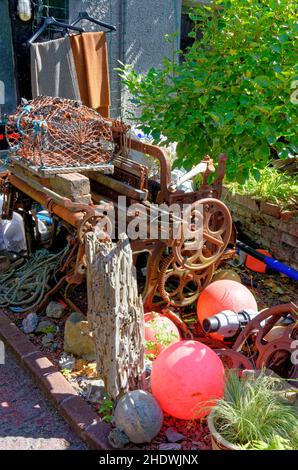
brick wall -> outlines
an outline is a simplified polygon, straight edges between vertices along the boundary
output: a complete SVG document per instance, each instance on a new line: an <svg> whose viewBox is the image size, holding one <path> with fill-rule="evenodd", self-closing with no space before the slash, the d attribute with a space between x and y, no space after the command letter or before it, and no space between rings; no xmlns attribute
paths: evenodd
<svg viewBox="0 0 298 470"><path fill-rule="evenodd" d="M298 211L281 211L279 207L275 205L237 194L233 195L224 190L223 200L229 208L235 222L239 221L241 224L241 228L248 236L271 254L275 258L293 268L298 270Z"/></svg>

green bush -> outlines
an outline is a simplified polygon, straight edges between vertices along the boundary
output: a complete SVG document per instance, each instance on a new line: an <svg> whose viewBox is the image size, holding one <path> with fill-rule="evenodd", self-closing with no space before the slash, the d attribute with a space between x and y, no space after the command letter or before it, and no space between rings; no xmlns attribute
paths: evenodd
<svg viewBox="0 0 298 470"><path fill-rule="evenodd" d="M133 97L133 103L141 108L141 116L134 119L146 133L151 133L157 144L162 133L167 139L165 143L178 142L178 158L175 164L188 169L198 162L204 154L209 154L216 158L221 151L229 156L227 175L229 180L245 181L251 170L256 179L260 169L265 167L273 157L287 158L298 153L297 124L297 100L290 100L298 86L298 73L297 54L298 46L297 4L296 0L215 0L212 6L199 6L190 15L196 24L191 34L195 39L198 28L203 31L203 40L195 40L193 45L188 51L183 62L165 59L162 69L151 68L145 75L138 74L129 66L123 66L121 74Z"/></svg>

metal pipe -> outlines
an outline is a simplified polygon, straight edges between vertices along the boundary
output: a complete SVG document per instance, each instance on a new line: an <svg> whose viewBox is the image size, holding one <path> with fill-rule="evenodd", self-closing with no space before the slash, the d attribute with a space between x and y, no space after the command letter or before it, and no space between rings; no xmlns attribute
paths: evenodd
<svg viewBox="0 0 298 470"><path fill-rule="evenodd" d="M51 202L51 211L59 217L74 227L78 228L85 215L84 212L72 212L67 208L54 203L52 199L44 193L33 188L29 185L16 176L10 173L9 178L9 182L18 189L26 194L37 202L46 208Z"/></svg>

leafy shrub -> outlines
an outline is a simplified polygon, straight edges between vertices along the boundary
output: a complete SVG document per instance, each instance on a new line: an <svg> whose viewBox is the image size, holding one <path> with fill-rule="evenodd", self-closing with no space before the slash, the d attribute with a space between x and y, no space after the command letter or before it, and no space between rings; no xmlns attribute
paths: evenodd
<svg viewBox="0 0 298 470"><path fill-rule="evenodd" d="M204 154L210 154L215 158L222 152L227 153L229 158L227 174L229 180L245 181L251 170L257 178L259 169L264 168L273 156L283 158L297 154L298 142L296 133L297 125L297 105L291 98L298 79L297 51L298 47L297 5L296 0L215 0L212 6L199 6L190 15L196 24L191 34L194 39L199 28L203 31L203 39L194 41L182 63L168 59L164 59L163 70L152 68L144 75L138 74L129 66L123 66L121 76L133 96L133 102L142 109L140 116L134 118L146 134L151 133L157 144L162 133L167 139L165 143L178 142L178 158L175 164L188 169L198 162Z"/></svg>

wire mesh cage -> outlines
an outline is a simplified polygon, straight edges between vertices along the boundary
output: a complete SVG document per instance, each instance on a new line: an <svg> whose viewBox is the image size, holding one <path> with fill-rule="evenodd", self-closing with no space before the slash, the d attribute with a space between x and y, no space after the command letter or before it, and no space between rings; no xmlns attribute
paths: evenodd
<svg viewBox="0 0 298 470"><path fill-rule="evenodd" d="M16 158L31 169L44 175L62 171L76 171L86 169L90 170L100 168L104 165L110 165L113 157L114 147L111 123L105 120L100 114L76 101L66 99L41 96L34 99L24 106L20 106L13 115L9 116L6 127L6 134L11 151L12 159Z"/></svg>

